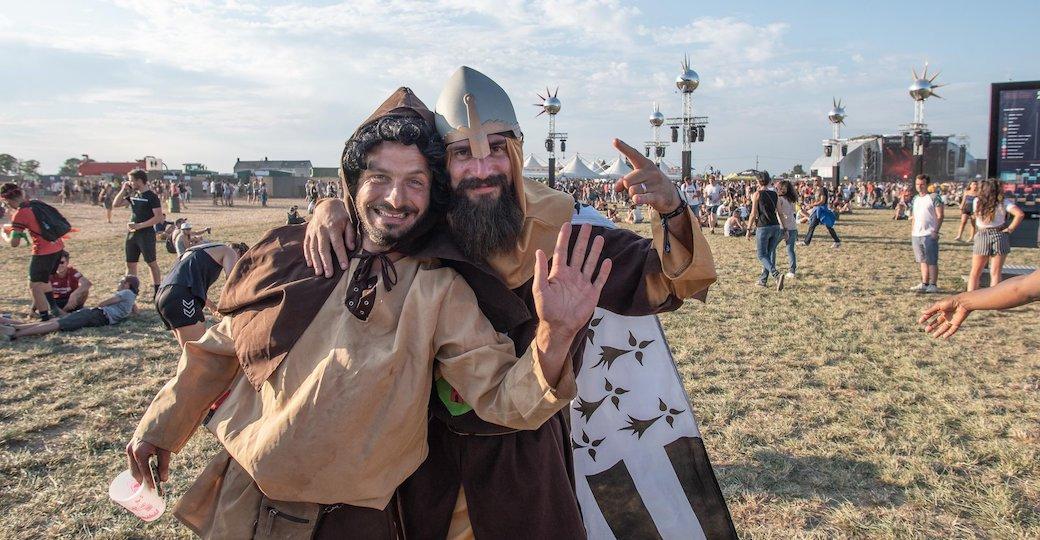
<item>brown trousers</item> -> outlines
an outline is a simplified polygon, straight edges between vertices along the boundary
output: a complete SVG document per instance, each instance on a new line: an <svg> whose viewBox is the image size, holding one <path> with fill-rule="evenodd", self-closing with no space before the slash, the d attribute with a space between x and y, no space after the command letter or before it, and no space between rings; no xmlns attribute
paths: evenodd
<svg viewBox="0 0 1040 540"><path fill-rule="evenodd" d="M203 539L247 539L262 540L273 539L288 540L321 539L396 540L403 538L396 496L385 510L345 505L321 505L314 503L275 501L266 497L249 475L226 451L221 451L208 465L175 506L173 515Z"/></svg>

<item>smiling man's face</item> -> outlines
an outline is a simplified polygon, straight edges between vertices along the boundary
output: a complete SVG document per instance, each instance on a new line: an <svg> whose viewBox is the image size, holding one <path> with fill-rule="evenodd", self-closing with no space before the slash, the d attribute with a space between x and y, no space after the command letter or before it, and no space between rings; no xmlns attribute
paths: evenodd
<svg viewBox="0 0 1040 540"><path fill-rule="evenodd" d="M363 229L362 247L369 252L384 251L411 231L429 209L432 177L427 161L416 146L387 141L379 144L370 150L366 157L368 167L361 172L355 202Z"/></svg>

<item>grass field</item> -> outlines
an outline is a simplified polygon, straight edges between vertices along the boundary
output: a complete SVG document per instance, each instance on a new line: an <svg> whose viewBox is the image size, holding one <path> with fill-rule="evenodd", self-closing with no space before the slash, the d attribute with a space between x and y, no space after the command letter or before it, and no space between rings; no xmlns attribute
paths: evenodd
<svg viewBox="0 0 1040 540"><path fill-rule="evenodd" d="M1038 307L972 315L967 326L949 342L934 341L917 330L917 312L934 299L905 292L919 279L909 246L907 222L890 222L887 212L862 212L843 217L837 228L846 244L834 251L825 233L809 248L799 248L799 276L781 293L753 286L759 268L750 241L709 235L720 277L706 304L692 303L662 318L738 531L746 538L1040 538L1040 371ZM175 369L179 349L143 294L142 315L117 326L0 343L0 537L179 538L189 533L168 515L147 526L107 500L107 482L126 466L122 450L142 410ZM115 225L105 224L101 208L72 204L62 209L81 230L69 243L73 264L96 284L88 305L108 295L123 271L122 237L128 212L116 210ZM288 201L274 201L268 210L245 205L225 209L199 203L185 212L197 228L214 226L213 239L254 242L265 229L283 223ZM28 313L25 279L28 249L0 248L0 312ZM215 449L211 437L199 434L173 461L171 491L182 492ZM970 256L970 245L953 243L949 225L942 243L939 286L946 292L960 291ZM1040 265L1039 250L1014 249L1008 263ZM160 266L168 270L174 257L162 252Z"/></svg>

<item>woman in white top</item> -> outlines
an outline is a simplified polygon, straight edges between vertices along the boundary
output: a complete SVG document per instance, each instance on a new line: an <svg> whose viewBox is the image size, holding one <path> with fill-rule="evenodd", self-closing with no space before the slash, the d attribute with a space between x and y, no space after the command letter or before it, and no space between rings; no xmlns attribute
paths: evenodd
<svg viewBox="0 0 1040 540"><path fill-rule="evenodd" d="M973 211L977 231L974 241L972 264L968 284L968 291L974 291L979 287L982 271L988 264L990 268L990 287L995 286L1000 282L1003 265L1010 248L1009 237L1020 225L1025 216L1023 211L1010 200L1005 200L1002 183L994 178L980 181L977 195L973 203ZM1007 221L1008 213L1013 217L1009 225Z"/></svg>
<svg viewBox="0 0 1040 540"><path fill-rule="evenodd" d="M797 207L797 193L791 182L783 179L778 185L778 195L777 212L780 219L789 259L789 269L785 277L790 279L795 276L797 266L795 249L798 231L796 211Z"/></svg>

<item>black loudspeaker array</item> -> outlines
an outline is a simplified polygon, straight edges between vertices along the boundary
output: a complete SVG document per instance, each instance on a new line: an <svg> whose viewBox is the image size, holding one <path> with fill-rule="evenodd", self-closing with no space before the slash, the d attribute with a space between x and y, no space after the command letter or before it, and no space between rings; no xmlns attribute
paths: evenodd
<svg viewBox="0 0 1040 540"><path fill-rule="evenodd" d="M847 155L848 150L848 146L844 144L842 145L841 146L841 156L844 157Z"/></svg>
<svg viewBox="0 0 1040 540"><path fill-rule="evenodd" d="M674 142L678 142L678 138L679 130L678 126L671 126L671 142L676 143Z"/></svg>
<svg viewBox="0 0 1040 540"><path fill-rule="evenodd" d="M553 139L549 138L548 137L545 141L545 148L547 152L553 152L554 147L554 143Z"/></svg>
<svg viewBox="0 0 1040 540"><path fill-rule="evenodd" d="M831 157L832 153L832 146L828 145L827 144L824 148L825 156L827 157Z"/></svg>
<svg viewBox="0 0 1040 540"><path fill-rule="evenodd" d="M959 147L957 159L957 167L961 168L965 167L966 163L966 145L960 145Z"/></svg>

